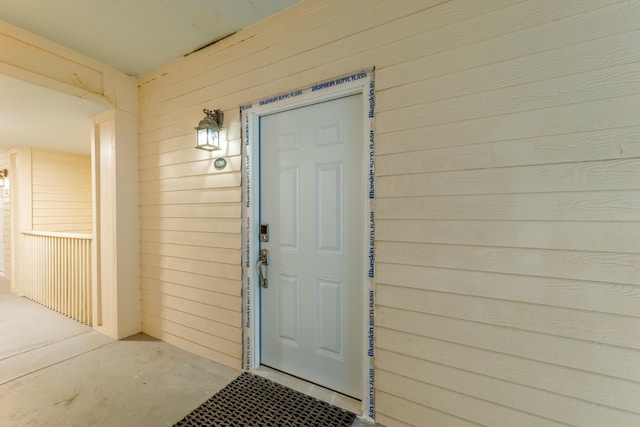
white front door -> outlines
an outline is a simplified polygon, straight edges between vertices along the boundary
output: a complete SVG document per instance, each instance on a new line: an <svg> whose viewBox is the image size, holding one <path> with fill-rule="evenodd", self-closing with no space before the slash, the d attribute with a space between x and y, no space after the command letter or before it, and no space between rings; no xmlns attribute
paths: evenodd
<svg viewBox="0 0 640 427"><path fill-rule="evenodd" d="M363 255L363 213L362 150L363 130L362 95L358 94L260 117L260 223L269 225L269 242L261 242L261 248L269 251L269 265L264 269L268 287L261 287L261 360L263 364L357 398L362 398L363 328L362 321Z"/></svg>

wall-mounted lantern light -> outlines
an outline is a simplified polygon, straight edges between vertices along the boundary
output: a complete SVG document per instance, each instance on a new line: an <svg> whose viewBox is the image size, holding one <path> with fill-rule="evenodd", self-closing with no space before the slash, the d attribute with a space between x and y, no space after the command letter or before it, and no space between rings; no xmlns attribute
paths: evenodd
<svg viewBox="0 0 640 427"><path fill-rule="evenodd" d="M8 171L5 167L5 169L0 169L0 187L5 187L5 181L8 175Z"/></svg>
<svg viewBox="0 0 640 427"><path fill-rule="evenodd" d="M212 111L204 108L205 117L201 120L196 128L197 132L197 143L196 148L208 151L220 150L220 132L222 128L224 113L220 110L216 110Z"/></svg>

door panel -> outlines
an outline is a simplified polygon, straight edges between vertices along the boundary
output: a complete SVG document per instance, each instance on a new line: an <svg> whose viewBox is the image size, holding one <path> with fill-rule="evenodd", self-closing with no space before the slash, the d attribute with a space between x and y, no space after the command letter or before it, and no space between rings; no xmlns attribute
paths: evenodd
<svg viewBox="0 0 640 427"><path fill-rule="evenodd" d="M278 323L280 343L299 347L299 281L297 276L281 274L278 282L279 284L279 306L278 315L279 321Z"/></svg>
<svg viewBox="0 0 640 427"><path fill-rule="evenodd" d="M316 182L317 186L315 193L317 198L316 202L317 210L315 229L317 230L316 242L318 250L324 253L342 254L343 200L343 188L342 163L325 164L317 166Z"/></svg>
<svg viewBox="0 0 640 427"><path fill-rule="evenodd" d="M297 251L299 248L299 216L300 212L299 201L299 168L282 169L279 173L280 196L279 201L279 222L280 244L280 249Z"/></svg>
<svg viewBox="0 0 640 427"><path fill-rule="evenodd" d="M362 95L355 95L266 116L260 117L260 222L270 224L270 240L261 244L261 249L269 250L269 263L266 269L269 287L261 289L261 363L361 399L362 381L362 306L363 270L364 262L362 226L363 216L362 152L363 130Z"/></svg>
<svg viewBox="0 0 640 427"><path fill-rule="evenodd" d="M344 334L343 315L343 282L324 279L319 279L317 283L317 307L315 320L318 352L322 352L327 356L339 359L343 359L343 340Z"/></svg>

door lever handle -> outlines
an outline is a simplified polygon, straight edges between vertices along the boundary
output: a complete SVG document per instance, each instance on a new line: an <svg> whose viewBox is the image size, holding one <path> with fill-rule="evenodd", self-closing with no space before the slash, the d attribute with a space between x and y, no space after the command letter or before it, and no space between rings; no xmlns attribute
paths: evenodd
<svg viewBox="0 0 640 427"><path fill-rule="evenodd" d="M260 286L264 288L268 288L268 280L265 276L263 272L262 266L265 266L269 264L269 251L266 249L261 249L259 257L256 266L259 277Z"/></svg>

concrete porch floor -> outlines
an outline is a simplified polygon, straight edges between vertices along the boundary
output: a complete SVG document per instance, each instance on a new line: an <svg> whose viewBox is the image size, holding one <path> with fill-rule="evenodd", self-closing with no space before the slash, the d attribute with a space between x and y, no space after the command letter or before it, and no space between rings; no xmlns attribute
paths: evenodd
<svg viewBox="0 0 640 427"><path fill-rule="evenodd" d="M0 425L4 427L113 426L171 426L238 376L240 372L187 352L143 334L119 341L107 337L88 327L28 300L9 293L9 283L0 279ZM358 413L359 402L267 369L260 369L258 373L292 388ZM369 425L357 419L354 425Z"/></svg>

